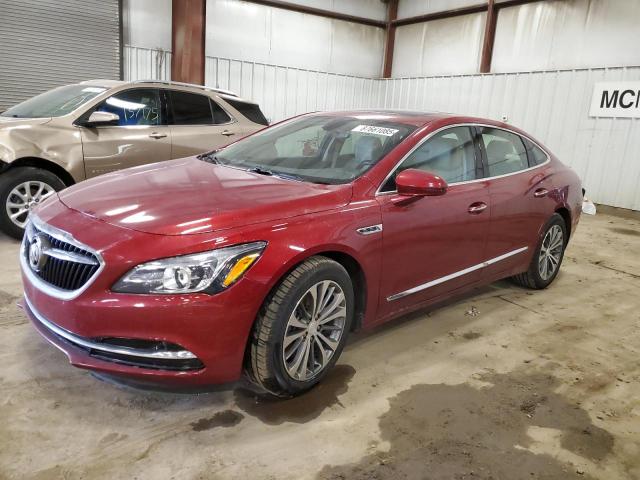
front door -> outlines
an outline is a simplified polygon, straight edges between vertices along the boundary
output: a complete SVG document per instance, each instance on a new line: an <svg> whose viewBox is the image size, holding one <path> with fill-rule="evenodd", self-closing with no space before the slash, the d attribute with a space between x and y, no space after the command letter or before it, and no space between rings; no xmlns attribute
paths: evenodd
<svg viewBox="0 0 640 480"><path fill-rule="evenodd" d="M382 194L377 197L382 209L383 231L383 245L380 311L381 317L386 317L420 304L436 300L443 295L464 287L479 280L485 256L485 244L490 222L490 209L489 192L485 181L480 180L482 168L478 153L474 145L471 129L465 126L448 128L436 134L411 153L398 168L390 180L382 188ZM394 176L401 171L410 168L421 169L439 175L450 185L443 196L414 198L401 197L395 191Z"/></svg>
<svg viewBox="0 0 640 480"><path fill-rule="evenodd" d="M80 127L85 165L85 171L87 178L121 169L170 159L171 151L171 140L169 127L165 125L158 89L148 88L136 88L119 92L110 97L97 106L94 110L114 113L119 116L118 126Z"/></svg>
<svg viewBox="0 0 640 480"><path fill-rule="evenodd" d="M212 99L207 95L175 90L166 91L171 111L170 120L172 139L172 158L179 158L194 155L212 150L226 145L242 137L243 133L236 121Z"/></svg>

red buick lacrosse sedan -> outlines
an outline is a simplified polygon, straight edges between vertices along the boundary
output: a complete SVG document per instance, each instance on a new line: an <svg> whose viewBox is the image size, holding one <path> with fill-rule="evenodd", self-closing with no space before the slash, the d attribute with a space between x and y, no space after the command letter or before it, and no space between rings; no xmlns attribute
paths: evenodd
<svg viewBox="0 0 640 480"><path fill-rule="evenodd" d="M20 253L27 313L40 333L67 355L73 365L116 377L173 387L206 385L234 381L245 371L251 380L275 395L296 395L317 384L336 362L351 331L373 326L472 288L509 276L524 287L545 289L558 274L565 247L578 222L583 195L579 178L530 135L506 124L476 118L412 112L356 111L308 114L274 125L220 150L208 154L120 171L78 184L48 199L31 215Z"/></svg>

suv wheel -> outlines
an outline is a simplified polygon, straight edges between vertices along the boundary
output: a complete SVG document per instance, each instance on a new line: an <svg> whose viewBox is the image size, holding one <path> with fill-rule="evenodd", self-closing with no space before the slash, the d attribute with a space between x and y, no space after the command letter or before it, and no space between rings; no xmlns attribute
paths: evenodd
<svg viewBox="0 0 640 480"><path fill-rule="evenodd" d="M17 239L21 239L26 225L29 213L41 202L56 192L65 188L65 184L55 175L51 172L33 167L19 167L10 170L0 175L0 228L4 233Z"/></svg>
<svg viewBox="0 0 640 480"><path fill-rule="evenodd" d="M249 351L248 368L251 379L264 389L277 396L290 396L299 394L318 384L336 362L345 344L354 312L354 297L352 283L346 270L338 263L325 257L317 256L308 259L289 273L265 302L256 322Z"/></svg>

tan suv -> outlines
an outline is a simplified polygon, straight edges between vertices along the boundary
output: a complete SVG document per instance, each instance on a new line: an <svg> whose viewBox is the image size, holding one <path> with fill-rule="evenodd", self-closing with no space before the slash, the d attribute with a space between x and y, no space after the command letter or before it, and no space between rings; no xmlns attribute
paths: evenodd
<svg viewBox="0 0 640 480"><path fill-rule="evenodd" d="M94 80L57 88L32 98L11 108L0 114L0 230L20 239L31 207L64 187L94 176L129 167L198 154L227 144L264 127L268 123L257 104L242 99L227 91L173 82L145 81L125 82L106 80Z"/></svg>

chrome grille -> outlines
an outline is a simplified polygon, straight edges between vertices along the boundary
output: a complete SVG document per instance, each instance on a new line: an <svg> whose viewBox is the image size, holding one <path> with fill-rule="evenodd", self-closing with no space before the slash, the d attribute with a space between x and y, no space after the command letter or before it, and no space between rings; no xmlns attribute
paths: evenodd
<svg viewBox="0 0 640 480"><path fill-rule="evenodd" d="M47 286L53 287L58 291L69 293L81 291L96 274L101 267L101 260L97 254L75 240L65 232L59 231L32 218L25 232L22 252L23 268L27 269ZM37 242L39 252L35 253L32 245Z"/></svg>

